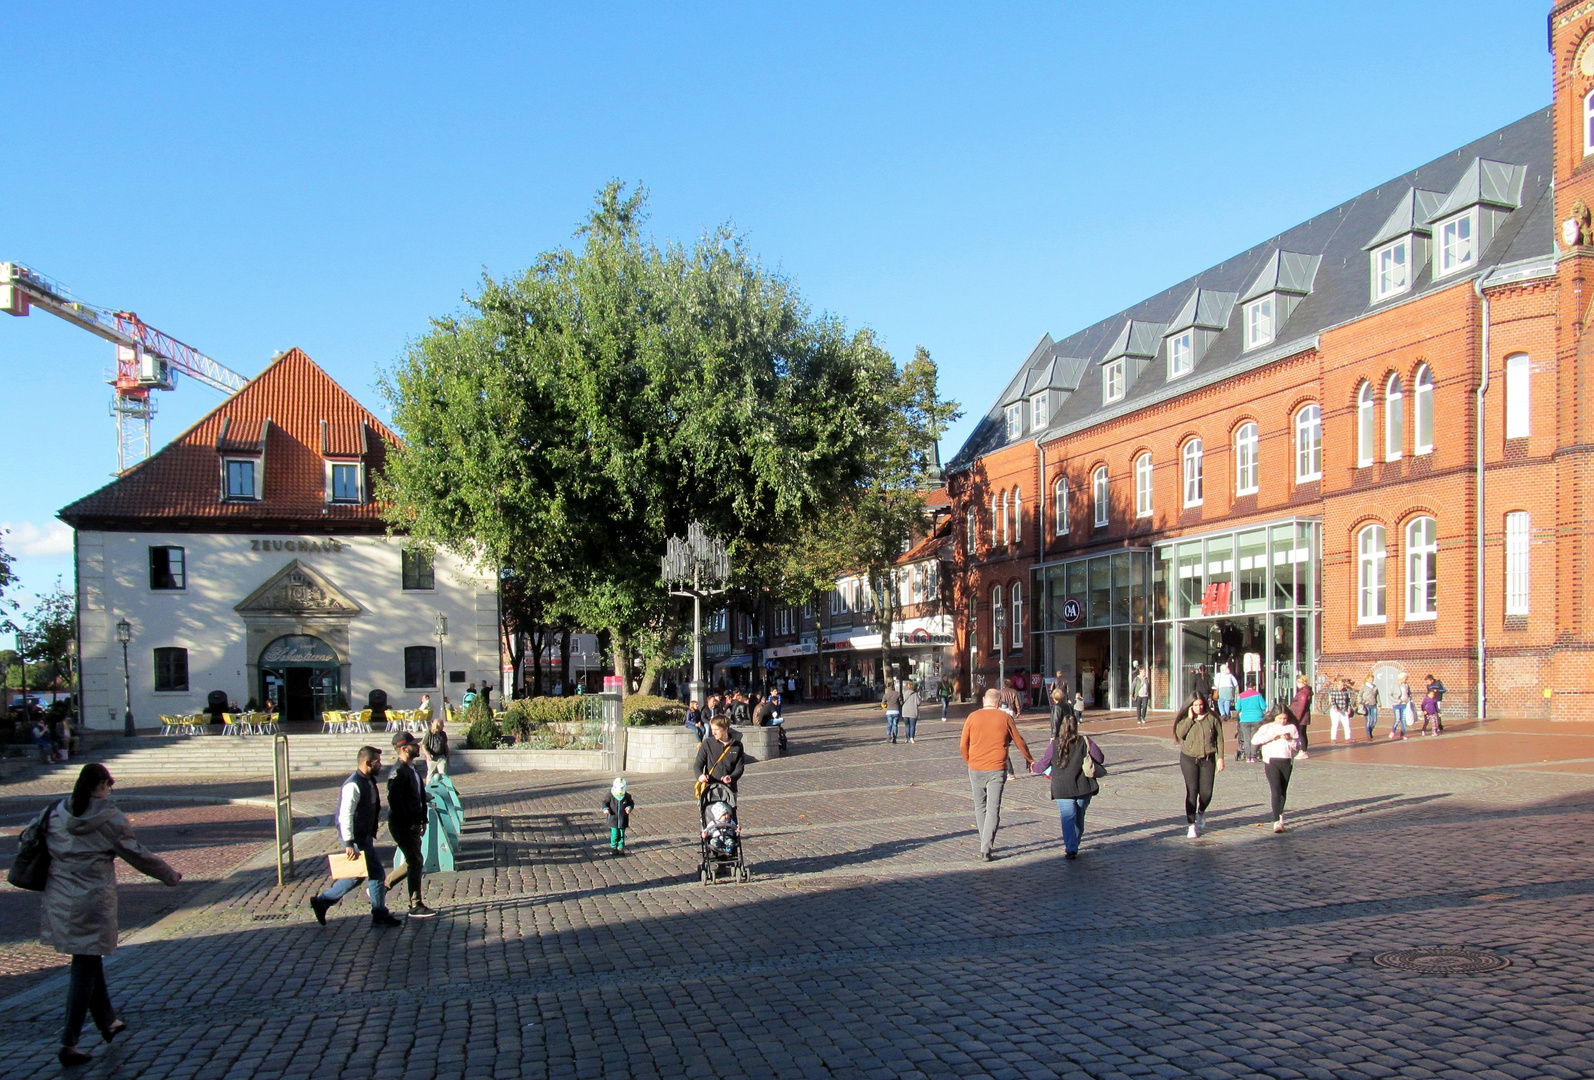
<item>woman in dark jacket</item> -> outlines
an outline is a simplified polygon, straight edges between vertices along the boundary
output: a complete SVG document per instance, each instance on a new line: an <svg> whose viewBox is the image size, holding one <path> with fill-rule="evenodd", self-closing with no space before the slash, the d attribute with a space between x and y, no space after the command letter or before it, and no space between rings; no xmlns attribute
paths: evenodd
<svg viewBox="0 0 1594 1080"><path fill-rule="evenodd" d="M1089 740L1078 731L1077 722L1071 715L1064 719L1059 735L1051 773L1051 797L1056 801L1060 814L1066 859L1076 858L1084 826L1086 810L1092 797L1098 793L1099 785L1095 779L1084 774L1084 760L1090 752Z"/></svg>
<svg viewBox="0 0 1594 1080"><path fill-rule="evenodd" d="M1195 694L1175 721L1174 734L1181 747L1179 762L1185 785L1185 810L1188 824L1187 837L1195 840L1205 828L1204 814L1212 799L1215 775L1224 769L1223 741L1221 720L1210 708L1206 698Z"/></svg>
<svg viewBox="0 0 1594 1080"><path fill-rule="evenodd" d="M723 716L716 716L710 721L709 733L701 742L694 763L694 771L702 782L711 780L724 784L733 795L731 804L734 808L739 779L745 768L745 757L741 740L732 741L728 719Z"/></svg>
<svg viewBox="0 0 1594 1080"><path fill-rule="evenodd" d="M1306 675L1301 674L1296 677L1297 687L1292 701L1288 707L1300 734L1300 749L1303 754L1308 750L1308 729L1311 719L1311 711L1313 699L1313 691Z"/></svg>

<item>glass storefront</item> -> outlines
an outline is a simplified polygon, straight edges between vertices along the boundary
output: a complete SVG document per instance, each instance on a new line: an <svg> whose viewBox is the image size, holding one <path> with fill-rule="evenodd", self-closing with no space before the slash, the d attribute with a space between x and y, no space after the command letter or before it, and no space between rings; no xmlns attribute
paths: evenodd
<svg viewBox="0 0 1594 1080"><path fill-rule="evenodd" d="M1248 529L1183 538L1155 546L1151 573L1156 622L1153 653L1153 705L1171 709L1189 698L1198 676L1210 682L1221 664L1227 663L1243 685L1254 684L1273 702L1289 698L1298 673L1314 680L1319 641L1321 522L1304 519L1290 519Z"/></svg>
<svg viewBox="0 0 1594 1080"><path fill-rule="evenodd" d="M1032 570L1031 632L1038 673L1063 672L1065 683L1083 695L1087 708L1130 708L1129 689L1132 669L1147 662L1152 636L1150 583L1152 564L1150 549L1129 549L1042 565Z"/></svg>

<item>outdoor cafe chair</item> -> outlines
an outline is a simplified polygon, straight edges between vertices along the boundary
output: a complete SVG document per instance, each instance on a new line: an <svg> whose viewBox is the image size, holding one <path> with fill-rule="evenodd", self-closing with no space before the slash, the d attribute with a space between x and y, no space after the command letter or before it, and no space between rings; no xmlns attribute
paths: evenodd
<svg viewBox="0 0 1594 1080"><path fill-rule="evenodd" d="M323 734L332 733L341 733L343 729L343 713L336 710L328 710L323 712Z"/></svg>

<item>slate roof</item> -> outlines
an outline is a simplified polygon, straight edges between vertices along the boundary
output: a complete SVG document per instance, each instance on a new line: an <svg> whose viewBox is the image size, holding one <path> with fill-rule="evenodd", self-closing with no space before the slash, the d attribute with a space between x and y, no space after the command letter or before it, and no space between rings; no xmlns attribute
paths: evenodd
<svg viewBox="0 0 1594 1080"><path fill-rule="evenodd" d="M1072 392L1050 394L1046 438L1059 437L1315 347L1321 332L1433 290L1431 258L1420 269L1408 294L1372 304L1368 249L1407 232L1429 235L1431 222L1475 204L1511 211L1495 230L1492 242L1472 270L1445 277L1438 287L1449 288L1507 265L1541 261L1549 273L1555 250L1550 190L1553 145L1548 107L1364 193L1126 309L1057 341L1045 334L949 464L949 471L968 467L979 456L1006 445L1002 410L1043 384ZM1123 400L1102 404L1103 362L1118 353L1145 357L1147 327L1158 327L1158 335L1221 321L1222 327L1191 373L1168 381L1164 350L1133 379ZM1258 296L1260 283L1300 299L1277 332L1274 344L1244 354L1239 297ZM1073 387L1054 381L1060 368L1079 373ZM1020 440L1031 440L1043 433L1027 430Z"/></svg>
<svg viewBox="0 0 1594 1080"><path fill-rule="evenodd" d="M324 459L365 462L369 492L372 475L382 467L388 445L398 445L397 437L297 347L281 355L249 383L165 447L106 486L64 508L57 516L75 528L175 531L250 532L254 531L383 532L386 527L377 504L327 504ZM262 498L257 501L221 500L221 455L261 456Z"/></svg>

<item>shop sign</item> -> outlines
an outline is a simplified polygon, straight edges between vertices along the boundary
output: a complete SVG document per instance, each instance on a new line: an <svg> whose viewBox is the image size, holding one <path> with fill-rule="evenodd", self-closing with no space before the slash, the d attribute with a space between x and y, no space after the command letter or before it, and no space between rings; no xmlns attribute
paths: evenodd
<svg viewBox="0 0 1594 1080"><path fill-rule="evenodd" d="M1069 598L1063 604L1063 621L1070 626L1077 624L1081 620L1083 613L1083 607L1079 600L1074 598Z"/></svg>
<svg viewBox="0 0 1594 1080"><path fill-rule="evenodd" d="M297 552L340 552L349 546L335 539L250 539L251 550L262 552L284 551Z"/></svg>
<svg viewBox="0 0 1594 1080"><path fill-rule="evenodd" d="M1227 614L1229 610L1232 586L1230 582L1208 584L1203 591L1202 610L1202 616L1210 616Z"/></svg>

